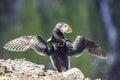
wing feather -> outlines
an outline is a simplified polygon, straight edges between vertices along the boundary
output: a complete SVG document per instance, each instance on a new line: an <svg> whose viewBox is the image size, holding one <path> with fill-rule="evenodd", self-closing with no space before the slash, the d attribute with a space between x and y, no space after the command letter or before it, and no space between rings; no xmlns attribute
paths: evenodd
<svg viewBox="0 0 120 80"><path fill-rule="evenodd" d="M9 51L23 52L31 48L35 50L38 54L43 55L47 54L48 50L47 52L47 43L39 36L23 36L21 37L20 37L8 42L8 43L4 45L4 48Z"/></svg>
<svg viewBox="0 0 120 80"><path fill-rule="evenodd" d="M88 51L89 52L93 55L103 59L106 59L107 57L107 56L103 50L99 45L94 42L90 40L86 39L87 48L86 46L86 48Z"/></svg>
<svg viewBox="0 0 120 80"><path fill-rule="evenodd" d="M4 48L7 50L12 51L18 51L16 52L24 51L28 50L30 48L30 44L29 43L32 38L32 36L23 36L21 37L8 42L9 43L5 44ZM23 46L22 47L22 48L19 47ZM30 38L31 38L31 39L30 40Z"/></svg>
<svg viewBox="0 0 120 80"><path fill-rule="evenodd" d="M74 41L75 42L70 43L72 42L66 42L66 44L68 51L67 49L67 54L70 56L76 56L76 57L80 56L83 51L86 50L92 54L93 55L103 59L106 59L107 57L105 53L99 45L98 45L94 42L85 38L86 37L78 36L77 37Z"/></svg>

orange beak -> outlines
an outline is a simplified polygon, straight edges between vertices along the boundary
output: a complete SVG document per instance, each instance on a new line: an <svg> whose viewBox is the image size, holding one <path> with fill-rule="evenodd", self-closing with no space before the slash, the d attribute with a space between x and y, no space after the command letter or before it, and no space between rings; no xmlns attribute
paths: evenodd
<svg viewBox="0 0 120 80"><path fill-rule="evenodd" d="M64 33L72 33L72 28L69 26L67 31Z"/></svg>

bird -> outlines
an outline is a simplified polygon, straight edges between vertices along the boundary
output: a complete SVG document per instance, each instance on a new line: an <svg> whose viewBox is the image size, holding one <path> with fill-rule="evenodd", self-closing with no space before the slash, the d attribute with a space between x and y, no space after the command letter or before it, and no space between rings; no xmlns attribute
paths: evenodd
<svg viewBox="0 0 120 80"><path fill-rule="evenodd" d="M65 32L66 33L69 34L67 33L72 33L72 29L67 23L63 22L58 22L52 32L52 34L51 36L47 41L43 40L41 36L37 35L22 36L18 38L12 40L7 43L3 46L3 48L9 51L22 52L24 52L30 49L36 50L35 51L35 52L42 56L47 56L49 57L52 64L55 70L59 72L63 72L68 70L69 68L70 70L70 57L72 56L79 57L85 50L89 52L88 53L92 54L92 55L102 59L107 59L107 55L106 54L103 50L100 45L99 45L93 41L89 39L86 38L86 37L79 35L76 37L74 41L71 41L64 37Z"/></svg>

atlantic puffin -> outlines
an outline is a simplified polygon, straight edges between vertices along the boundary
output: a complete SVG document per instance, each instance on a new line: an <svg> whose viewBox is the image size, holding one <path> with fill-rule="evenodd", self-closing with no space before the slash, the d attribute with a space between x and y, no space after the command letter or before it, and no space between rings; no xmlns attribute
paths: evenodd
<svg viewBox="0 0 120 80"><path fill-rule="evenodd" d="M67 23L63 22L61 22L57 23L57 24L53 30L52 36L46 41L41 38L40 36L36 35L24 36L20 37L8 42L8 43L4 45L4 48L9 51L11 51L22 52L27 51L27 50L32 48L33 49L40 55L45 56L45 55L49 57L52 64L55 69L56 70L60 72L68 70L70 67L70 56L75 56L77 57L81 55L83 51L87 50L87 51L93 55L98 57L102 59L106 59L107 57L107 56L100 46L93 41L86 38L82 36L78 35L74 41L73 42L69 40L64 37L64 33L72 33L72 29Z"/></svg>

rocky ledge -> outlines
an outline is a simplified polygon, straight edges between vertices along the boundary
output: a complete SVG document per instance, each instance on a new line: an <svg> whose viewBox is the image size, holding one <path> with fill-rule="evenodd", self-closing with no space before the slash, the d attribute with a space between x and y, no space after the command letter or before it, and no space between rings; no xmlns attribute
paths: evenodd
<svg viewBox="0 0 120 80"><path fill-rule="evenodd" d="M65 72L60 73L56 71L50 70L46 70L45 66L43 65L39 65L35 63L29 62L31 61L27 61L24 59L17 59L13 60L9 59L5 60L4 59L0 59L0 80L93 80L89 78L85 78L84 74L77 68L72 68ZM98 80L102 80L100 79L95 79Z"/></svg>

